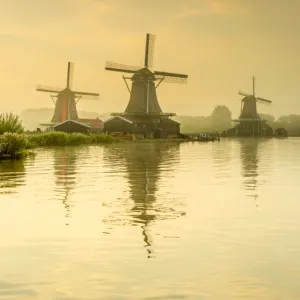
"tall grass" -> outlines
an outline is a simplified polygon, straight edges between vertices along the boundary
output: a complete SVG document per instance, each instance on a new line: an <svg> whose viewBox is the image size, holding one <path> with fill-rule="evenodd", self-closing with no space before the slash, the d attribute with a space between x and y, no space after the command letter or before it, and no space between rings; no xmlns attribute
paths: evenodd
<svg viewBox="0 0 300 300"><path fill-rule="evenodd" d="M28 155L27 150L30 146L26 137L24 134L6 132L2 135L0 135L0 159L7 158L17 158Z"/></svg>
<svg viewBox="0 0 300 300"><path fill-rule="evenodd" d="M33 147L56 146L78 145L87 144L94 144L109 143L118 142L119 139L108 135L102 134L92 134L72 133L70 134L62 132L47 132L49 133L33 134L27 136L29 142Z"/></svg>
<svg viewBox="0 0 300 300"><path fill-rule="evenodd" d="M62 132L53 132L37 134L32 134L28 135L15 133L6 132L0 136L0 159L5 159L10 158L12 159L24 157L30 153L27 149L39 147L56 146L78 145L89 144L98 144L119 142L119 139L108 135L102 134L94 134L86 135L88 134L75 133L69 134Z"/></svg>
<svg viewBox="0 0 300 300"><path fill-rule="evenodd" d="M19 118L19 116L12 113L1 113L0 116L0 135L4 134L5 132L18 133L20 133L19 134L24 132L24 129L21 121Z"/></svg>

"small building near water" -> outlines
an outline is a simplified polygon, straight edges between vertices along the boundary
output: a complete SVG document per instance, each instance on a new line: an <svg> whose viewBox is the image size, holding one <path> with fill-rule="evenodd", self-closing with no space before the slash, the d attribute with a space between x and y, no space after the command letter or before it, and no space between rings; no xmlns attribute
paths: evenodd
<svg viewBox="0 0 300 300"><path fill-rule="evenodd" d="M69 133L87 133L91 131L91 127L83 123L78 122L73 120L67 120L63 122L55 125L53 127L54 131L57 131Z"/></svg>
<svg viewBox="0 0 300 300"><path fill-rule="evenodd" d="M84 119L80 118L78 121L83 124L90 126L90 131L94 133L97 133L102 132L103 128L103 122L100 118L92 119Z"/></svg>
<svg viewBox="0 0 300 300"><path fill-rule="evenodd" d="M282 137L287 137L288 135L288 131L284 128L277 128L275 131L275 136Z"/></svg>
<svg viewBox="0 0 300 300"><path fill-rule="evenodd" d="M169 118L169 116L150 115L140 115L116 114L104 122L104 126L103 131L109 134L117 134L122 135L129 134L133 134L138 137L145 138L176 138L180 137L180 123L177 122Z"/></svg>

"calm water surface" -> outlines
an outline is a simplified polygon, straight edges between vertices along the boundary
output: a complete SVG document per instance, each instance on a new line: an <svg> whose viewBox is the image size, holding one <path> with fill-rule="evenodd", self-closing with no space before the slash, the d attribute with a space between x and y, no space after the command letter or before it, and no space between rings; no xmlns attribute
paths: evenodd
<svg viewBox="0 0 300 300"><path fill-rule="evenodd" d="M79 147L75 148L55 148L39 150L36 157L14 162L5 161L0 163L0 299L85 300L108 299L188 299L211 300L254 299L265 300L300 299L300 139L291 138L286 140L275 139L267 140L223 140L218 143L161 144L157 143Z"/></svg>

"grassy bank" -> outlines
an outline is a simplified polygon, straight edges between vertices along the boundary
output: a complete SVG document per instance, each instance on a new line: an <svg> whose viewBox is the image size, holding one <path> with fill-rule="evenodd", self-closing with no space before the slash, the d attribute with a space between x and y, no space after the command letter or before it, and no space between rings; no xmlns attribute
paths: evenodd
<svg viewBox="0 0 300 300"><path fill-rule="evenodd" d="M0 159L16 159L28 156L32 152L29 150L31 146L28 140L24 134L12 133L5 133L2 135L0 135Z"/></svg>
<svg viewBox="0 0 300 300"><path fill-rule="evenodd" d="M0 136L0 160L7 159L17 159L25 157L33 153L32 149L39 147L56 146L80 145L91 144L99 144L119 142L120 139L107 135L101 134L91 134L89 135L77 133L69 134L61 132L55 132L35 134L30 134L28 135L16 133L9 133L7 132Z"/></svg>
<svg viewBox="0 0 300 300"><path fill-rule="evenodd" d="M77 145L92 144L97 144L110 143L119 142L119 139L109 135L101 134L89 134L74 133L70 134L62 132L51 132L47 133L33 134L26 135L27 140L31 147L36 148L34 147L57 146Z"/></svg>
<svg viewBox="0 0 300 300"><path fill-rule="evenodd" d="M184 142L188 140L184 139L139 139L133 140L133 139L113 137L113 136L102 134L87 134L75 133L69 134L61 132L51 132L47 133L22 134L14 133L6 133L0 136L0 159L16 159L21 158L33 153L32 149L40 147L63 146L89 145L124 142L148 143L159 142L157 143Z"/></svg>

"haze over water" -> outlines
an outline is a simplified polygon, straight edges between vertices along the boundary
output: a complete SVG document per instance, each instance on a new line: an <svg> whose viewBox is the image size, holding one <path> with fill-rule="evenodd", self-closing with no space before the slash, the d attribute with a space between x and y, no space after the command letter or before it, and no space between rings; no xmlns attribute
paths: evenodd
<svg viewBox="0 0 300 300"><path fill-rule="evenodd" d="M243 299L276 300L300 298L300 239L299 182L300 139L247 139L223 140L213 143L143 143L65 148L53 148L37 151L37 156L23 161L0 161L0 299L90 300L101 299L193 299L216 300Z"/></svg>

